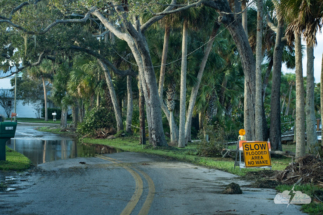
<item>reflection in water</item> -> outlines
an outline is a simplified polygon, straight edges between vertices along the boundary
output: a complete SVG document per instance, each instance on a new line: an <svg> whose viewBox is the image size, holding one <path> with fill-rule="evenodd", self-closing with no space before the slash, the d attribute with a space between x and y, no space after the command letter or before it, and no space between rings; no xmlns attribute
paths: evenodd
<svg viewBox="0 0 323 215"><path fill-rule="evenodd" d="M110 147L99 145L94 145L78 143L73 140L50 140L28 139L10 139L12 140L7 142L7 146L12 149L18 152L23 154L31 160L34 165L48 162L57 160L73 158L78 157L92 157L96 154L113 153L120 152Z"/></svg>

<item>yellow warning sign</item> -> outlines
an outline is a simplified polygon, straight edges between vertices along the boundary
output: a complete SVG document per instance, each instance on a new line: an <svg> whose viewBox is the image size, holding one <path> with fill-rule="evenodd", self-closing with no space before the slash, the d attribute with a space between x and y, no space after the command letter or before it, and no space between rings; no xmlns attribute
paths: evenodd
<svg viewBox="0 0 323 215"><path fill-rule="evenodd" d="M246 167L254 167L271 166L271 159L268 144L267 142L247 142L243 143L243 148L245 164Z"/></svg>

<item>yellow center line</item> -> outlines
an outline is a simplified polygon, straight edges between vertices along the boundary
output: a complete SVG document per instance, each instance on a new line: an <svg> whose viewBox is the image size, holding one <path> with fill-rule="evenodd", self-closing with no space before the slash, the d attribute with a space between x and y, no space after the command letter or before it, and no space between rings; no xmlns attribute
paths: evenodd
<svg viewBox="0 0 323 215"><path fill-rule="evenodd" d="M148 184L149 189L147 197L139 213L141 215L146 215L148 214L152 203L154 198L155 192L155 186L153 181L149 176L149 175L142 171L134 167L131 167L143 175L146 180ZM109 160L113 162L119 162L121 161L112 158L106 157Z"/></svg>
<svg viewBox="0 0 323 215"><path fill-rule="evenodd" d="M131 174L134 179L136 183L136 186L135 191L131 199L128 203L127 205L121 213L121 215L130 215L131 213L134 209L140 199L141 196L143 191L143 182L139 174L125 165L120 165L125 169ZM117 163L117 162L104 156L99 156L101 155L97 156L96 157L113 162L113 163Z"/></svg>

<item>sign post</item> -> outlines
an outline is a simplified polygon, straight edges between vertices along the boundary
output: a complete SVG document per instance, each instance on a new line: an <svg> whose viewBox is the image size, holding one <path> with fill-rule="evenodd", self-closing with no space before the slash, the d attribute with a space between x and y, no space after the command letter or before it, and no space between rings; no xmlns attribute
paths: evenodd
<svg viewBox="0 0 323 215"><path fill-rule="evenodd" d="M57 115L55 111L53 114L52 112L53 117L53 121L56 121L56 115Z"/></svg>

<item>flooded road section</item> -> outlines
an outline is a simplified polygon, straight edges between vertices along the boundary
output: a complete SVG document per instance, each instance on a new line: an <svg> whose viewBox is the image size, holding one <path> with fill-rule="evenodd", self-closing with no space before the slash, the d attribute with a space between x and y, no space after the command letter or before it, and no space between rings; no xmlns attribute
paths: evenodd
<svg viewBox="0 0 323 215"><path fill-rule="evenodd" d="M80 143L75 139L54 134L46 132L42 132L35 130L35 126L29 126L21 124L18 124L16 134L14 138L7 142L7 146L12 149L18 152L23 154L30 159L35 166L44 163L58 160L74 158L79 157L93 157L97 154L117 153L118 151L116 149L101 145L93 145Z"/></svg>

